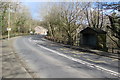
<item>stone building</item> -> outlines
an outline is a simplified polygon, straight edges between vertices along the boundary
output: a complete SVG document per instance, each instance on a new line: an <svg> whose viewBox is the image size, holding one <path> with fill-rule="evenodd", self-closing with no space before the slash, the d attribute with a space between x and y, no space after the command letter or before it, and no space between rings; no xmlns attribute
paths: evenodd
<svg viewBox="0 0 120 80"><path fill-rule="evenodd" d="M80 32L80 45L85 46L87 46L93 48L102 49L106 49L106 32L100 29L96 28L86 27L88 28L86 28L81 31Z"/></svg>
<svg viewBox="0 0 120 80"><path fill-rule="evenodd" d="M35 27L35 34L47 35L47 31L49 31L43 27L39 26Z"/></svg>

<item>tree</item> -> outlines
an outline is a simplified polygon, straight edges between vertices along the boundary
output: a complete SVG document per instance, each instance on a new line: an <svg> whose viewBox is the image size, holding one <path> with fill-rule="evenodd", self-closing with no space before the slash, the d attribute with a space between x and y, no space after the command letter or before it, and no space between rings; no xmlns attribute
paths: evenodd
<svg viewBox="0 0 120 80"><path fill-rule="evenodd" d="M0 24L0 29L1 31L0 32L2 32L2 34L6 34L7 32L7 30L6 29L8 24L6 24L8 20L8 16L7 18L8 13L7 10L8 12L8 7L10 3L8 2L9 3L1 2L0 3L0 21L1 19Z"/></svg>
<svg viewBox="0 0 120 80"><path fill-rule="evenodd" d="M7 34L7 30L6 29L8 26L8 16L9 18L8 14L10 13L10 23L9 21L10 24L11 29L12 28L11 32L15 34L16 33L28 33L29 32L30 24L28 24L32 22L31 18L32 19L31 15L30 14L29 10L26 6L19 2L0 2L0 20L1 20L0 24L2 29L1 28L2 35L6 35Z"/></svg>
<svg viewBox="0 0 120 80"><path fill-rule="evenodd" d="M117 41L113 39L112 39L120 49L120 43L119 45L120 41L120 16L117 16L116 13L111 14L113 15L108 15L108 17L110 21L110 26L107 26L107 28L111 30L112 36L113 36L119 40Z"/></svg>
<svg viewBox="0 0 120 80"><path fill-rule="evenodd" d="M85 8L84 13L89 27L98 28L102 29L104 25L104 15L103 8L102 4L104 4L102 2L98 2L90 3L91 2L87 3L87 5L85 2L84 6ZM94 5L94 6L93 7L93 5Z"/></svg>
<svg viewBox="0 0 120 80"><path fill-rule="evenodd" d="M108 37L109 35L110 39L112 39L112 41L116 43L116 44L120 49L120 15L116 13L120 12L120 2L115 2L113 3L106 3L103 5L105 10L110 10L108 9L112 10L113 13L111 15L105 14L107 15L110 22L110 23L111 24L106 27L111 30L111 33L113 37L112 38L109 34ZM113 39L115 38L119 40L117 40Z"/></svg>
<svg viewBox="0 0 120 80"><path fill-rule="evenodd" d="M65 39L63 40L67 41L67 44L73 45L74 43L75 38L77 31L77 30L80 26L82 22L83 18L82 14L81 16L82 13L81 13L84 9L79 6L83 4L77 2L75 3L60 3L58 6L58 4L51 7L50 8L47 14L44 18L44 22L48 23L45 25L48 26L49 35L55 38L59 38L58 37L59 34L59 37Z"/></svg>
<svg viewBox="0 0 120 80"><path fill-rule="evenodd" d="M105 3L103 5L105 10L111 10L116 11L114 10L120 11L120 0L119 2L115 2Z"/></svg>
<svg viewBox="0 0 120 80"><path fill-rule="evenodd" d="M109 20L110 19L106 18L104 7L103 4L105 3L100 2L96 2L92 3L88 2L73 2L71 3L54 3L54 5L50 6L47 12L46 12L47 14L43 17L43 21L41 23L44 27L45 25L47 29L48 27L49 36L53 36L51 37L56 38L59 40L61 38L65 41L67 41L67 44L72 45L74 45L78 34L79 34L80 29L84 28L85 27L90 27L104 29L104 30L106 29L106 25ZM116 38L119 34L117 34L117 36L116 35L115 33ZM118 18L117 21L119 21ZM116 26L116 23L115 24ZM118 31L118 28L117 29Z"/></svg>

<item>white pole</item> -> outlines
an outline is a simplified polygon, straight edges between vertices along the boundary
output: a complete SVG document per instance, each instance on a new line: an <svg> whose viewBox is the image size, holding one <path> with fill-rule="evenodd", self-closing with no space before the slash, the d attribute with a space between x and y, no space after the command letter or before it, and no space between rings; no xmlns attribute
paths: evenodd
<svg viewBox="0 0 120 80"><path fill-rule="evenodd" d="M9 5L8 16L8 28L10 28L10 3ZM10 31L8 29L8 41L10 37Z"/></svg>

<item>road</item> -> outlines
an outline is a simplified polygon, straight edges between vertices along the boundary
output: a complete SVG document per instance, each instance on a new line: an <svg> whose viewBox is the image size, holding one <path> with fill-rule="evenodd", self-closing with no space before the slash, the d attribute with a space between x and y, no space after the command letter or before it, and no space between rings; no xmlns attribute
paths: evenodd
<svg viewBox="0 0 120 80"><path fill-rule="evenodd" d="M87 53L75 50L62 46L57 43L52 42L45 39L44 39L42 35L30 35L32 36L28 36L20 37L15 40L14 45L16 51L21 58L25 63L27 65L41 78L118 78L118 77L120 74L118 72L118 60L116 59L114 59L96 55L95 54Z"/></svg>

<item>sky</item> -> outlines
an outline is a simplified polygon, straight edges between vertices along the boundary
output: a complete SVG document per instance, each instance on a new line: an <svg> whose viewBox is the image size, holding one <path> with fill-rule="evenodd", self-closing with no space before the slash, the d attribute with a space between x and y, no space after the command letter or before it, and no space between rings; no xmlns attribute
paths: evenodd
<svg viewBox="0 0 120 80"><path fill-rule="evenodd" d="M40 15L40 11L43 9L41 8L45 8L43 6L46 4L43 2L23 2L23 4L27 6L29 9L33 19L40 20L41 20Z"/></svg>
<svg viewBox="0 0 120 80"><path fill-rule="evenodd" d="M21 2L29 8L31 14L33 19L40 20L42 20L42 16L41 12L46 9L45 5L49 2L62 2L63 0L59 1L61 0L20 0ZM105 0L103 1L110 2L108 1L116 2L120 0L118 0ZM71 1L69 0L64 0L65 3L66 2ZM87 0L88 1L95 1L93 0ZM70 0L72 1L76 1L77 0ZM103 0L98 0L101 1ZM85 2L86 0L84 0ZM81 0L81 1L82 1L82 0Z"/></svg>

